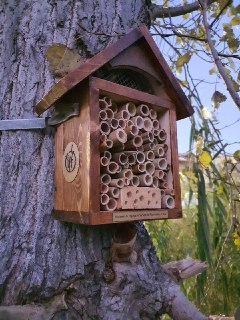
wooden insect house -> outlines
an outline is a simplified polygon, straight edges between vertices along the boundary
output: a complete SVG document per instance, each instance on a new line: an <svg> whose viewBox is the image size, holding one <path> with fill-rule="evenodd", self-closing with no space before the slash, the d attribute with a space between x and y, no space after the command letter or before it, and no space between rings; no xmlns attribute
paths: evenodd
<svg viewBox="0 0 240 320"><path fill-rule="evenodd" d="M73 117L57 126L55 137L55 194L53 216L59 220L92 225L124 222L138 220L181 218L181 203L177 143L176 120L190 116L194 111L145 26L140 26L70 72L56 84L52 88L34 108L39 115L54 104L56 110L73 110ZM75 108L79 108L79 113L74 113Z"/></svg>

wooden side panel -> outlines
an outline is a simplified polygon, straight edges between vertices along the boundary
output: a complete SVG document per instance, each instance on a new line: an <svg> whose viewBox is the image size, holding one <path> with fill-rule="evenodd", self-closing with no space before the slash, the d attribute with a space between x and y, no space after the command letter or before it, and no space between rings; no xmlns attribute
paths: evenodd
<svg viewBox="0 0 240 320"><path fill-rule="evenodd" d="M87 89L81 91L85 92L85 96L80 98L79 102L80 104L80 115L69 120L60 125L57 130L55 139L56 143L55 152L55 191L54 208L55 210L68 211L89 211L89 193L90 177L89 173L90 153L90 122ZM63 174L64 166L64 151L69 142L73 142L77 145L80 159L78 172L76 178L71 182L67 182Z"/></svg>
<svg viewBox="0 0 240 320"><path fill-rule="evenodd" d="M181 193L180 180L179 171L178 150L177 138L176 117L176 113L174 109L170 109L170 128L171 146L172 166L173 179L173 183L175 192L175 202L176 208L181 209Z"/></svg>

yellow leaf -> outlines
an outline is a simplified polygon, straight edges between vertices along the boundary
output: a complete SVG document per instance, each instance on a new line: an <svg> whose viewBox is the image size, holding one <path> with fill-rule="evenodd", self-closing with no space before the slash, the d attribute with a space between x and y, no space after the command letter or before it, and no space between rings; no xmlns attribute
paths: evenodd
<svg viewBox="0 0 240 320"><path fill-rule="evenodd" d="M235 151L233 155L234 159L238 162L240 162L240 150L236 150L238 151Z"/></svg>
<svg viewBox="0 0 240 320"><path fill-rule="evenodd" d="M219 195L223 194L223 185L221 184L218 186L217 193Z"/></svg>
<svg viewBox="0 0 240 320"><path fill-rule="evenodd" d="M54 44L50 46L49 46L46 53L46 58L49 64L49 68L52 73L56 76L62 77L64 76L71 71L72 71L77 67L84 61L82 57L77 53L63 44Z"/></svg>
<svg viewBox="0 0 240 320"><path fill-rule="evenodd" d="M209 166L211 162L212 158L211 160L211 156L209 152L205 151L203 151L199 156L198 158L200 163L201 163L201 164L205 169L209 168Z"/></svg>
<svg viewBox="0 0 240 320"><path fill-rule="evenodd" d="M239 251L240 249L240 237L237 232L236 230L233 234L234 242L234 243L238 249Z"/></svg>

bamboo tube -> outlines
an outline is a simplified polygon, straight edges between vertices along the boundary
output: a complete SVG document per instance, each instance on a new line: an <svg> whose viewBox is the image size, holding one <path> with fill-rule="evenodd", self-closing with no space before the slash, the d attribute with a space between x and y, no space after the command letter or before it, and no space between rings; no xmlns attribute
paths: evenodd
<svg viewBox="0 0 240 320"><path fill-rule="evenodd" d="M152 119L153 129L158 130L160 129L160 124L158 120L153 120Z"/></svg>
<svg viewBox="0 0 240 320"><path fill-rule="evenodd" d="M101 171L108 174L114 174L118 171L119 167L119 166L116 162L112 161L105 167L101 167Z"/></svg>
<svg viewBox="0 0 240 320"><path fill-rule="evenodd" d="M169 172L170 168L170 164L167 164L167 166L165 170L167 172Z"/></svg>
<svg viewBox="0 0 240 320"><path fill-rule="evenodd" d="M151 132L145 132L141 134L142 140L143 138L143 143L146 143L153 142L154 138L153 133Z"/></svg>
<svg viewBox="0 0 240 320"><path fill-rule="evenodd" d="M160 176L162 177L159 177L159 180L162 182L166 182L167 180L167 176L165 172L161 170L159 170L163 172L164 173Z"/></svg>
<svg viewBox="0 0 240 320"><path fill-rule="evenodd" d="M132 168L133 173L144 173L145 171L145 163L141 163L143 164L135 164Z"/></svg>
<svg viewBox="0 0 240 320"><path fill-rule="evenodd" d="M161 189L160 188L161 196L162 197L166 195L165 193L165 190Z"/></svg>
<svg viewBox="0 0 240 320"><path fill-rule="evenodd" d="M109 108L105 110L105 111L107 115L107 117L109 120L113 118L114 115L113 110L112 110Z"/></svg>
<svg viewBox="0 0 240 320"><path fill-rule="evenodd" d="M108 193L109 197L115 198L119 198L120 192L118 188L114 187L109 187L109 189Z"/></svg>
<svg viewBox="0 0 240 320"><path fill-rule="evenodd" d="M109 158L107 159L111 160L112 156L111 152L107 151L104 151L103 156Z"/></svg>
<svg viewBox="0 0 240 320"><path fill-rule="evenodd" d="M160 188L165 189L169 189L168 183L166 181L162 182L160 180Z"/></svg>
<svg viewBox="0 0 240 320"><path fill-rule="evenodd" d="M101 194L100 197L100 201L101 205L106 205L109 201L110 199L108 195L106 194Z"/></svg>
<svg viewBox="0 0 240 320"><path fill-rule="evenodd" d="M130 166L128 161L127 163L123 165L124 170L125 169L129 169Z"/></svg>
<svg viewBox="0 0 240 320"><path fill-rule="evenodd" d="M167 166L167 160L164 158L156 158L158 159L154 159L153 162L156 168L161 170L165 170Z"/></svg>
<svg viewBox="0 0 240 320"><path fill-rule="evenodd" d="M162 146L158 145L156 145L154 149L154 152L155 156L159 158L164 157L165 153L164 148Z"/></svg>
<svg viewBox="0 0 240 320"><path fill-rule="evenodd" d="M108 135L110 132L110 126L107 121L101 121L100 126L100 131L103 135L104 134Z"/></svg>
<svg viewBox="0 0 240 320"><path fill-rule="evenodd" d="M131 150L136 149L136 148L141 146L143 142L141 136L138 135L136 136L132 139L126 142L125 147L126 150L131 149Z"/></svg>
<svg viewBox="0 0 240 320"><path fill-rule="evenodd" d="M124 179L122 178L118 179L111 179L110 184L109 182L109 186L113 187L122 188L123 188L125 183L124 184Z"/></svg>
<svg viewBox="0 0 240 320"><path fill-rule="evenodd" d="M165 172L162 170L155 170L154 175L155 176L159 177L157 178L159 179L163 179Z"/></svg>
<svg viewBox="0 0 240 320"><path fill-rule="evenodd" d="M105 141L107 140L107 135L105 134L101 134L100 137L100 144Z"/></svg>
<svg viewBox="0 0 240 320"><path fill-rule="evenodd" d="M160 129L159 132L159 136L158 134L157 138L160 142L164 142L166 140L167 136L166 131L164 129Z"/></svg>
<svg viewBox="0 0 240 320"><path fill-rule="evenodd" d="M113 101L111 106L108 107L111 108L111 109L115 115L116 111L117 113L118 108L116 103L114 102Z"/></svg>
<svg viewBox="0 0 240 320"><path fill-rule="evenodd" d="M159 188L159 181L158 177L154 176L153 177L153 187L158 188Z"/></svg>
<svg viewBox="0 0 240 320"><path fill-rule="evenodd" d="M154 162L148 161L145 163L145 169L146 173L151 174L149 175L153 175L155 171L155 167L153 163Z"/></svg>
<svg viewBox="0 0 240 320"><path fill-rule="evenodd" d="M135 125L136 125L139 130L143 128L143 118L140 116L134 116L136 117L132 117L131 120L134 124Z"/></svg>
<svg viewBox="0 0 240 320"><path fill-rule="evenodd" d="M141 146L137 147L136 146L136 151L143 152L144 152L144 149L142 144Z"/></svg>
<svg viewBox="0 0 240 320"><path fill-rule="evenodd" d="M128 157L125 153L121 152L120 153L116 153L112 155L112 159L118 163L119 164L123 165L127 163L128 161Z"/></svg>
<svg viewBox="0 0 240 320"><path fill-rule="evenodd" d="M133 154L128 154L128 161L129 165L134 165L136 162L136 153L131 153Z"/></svg>
<svg viewBox="0 0 240 320"><path fill-rule="evenodd" d="M130 181L130 185L132 186L136 186L134 187L140 186L138 185L140 184L139 177L135 175L134 174L131 180Z"/></svg>
<svg viewBox="0 0 240 320"><path fill-rule="evenodd" d="M155 146L155 144L151 142L152 143L144 144L143 145L144 152L145 151L153 150Z"/></svg>
<svg viewBox="0 0 240 320"><path fill-rule="evenodd" d="M153 178L152 175L146 174L140 174L142 175L138 175L139 179L139 186L151 186L153 182Z"/></svg>
<svg viewBox="0 0 240 320"><path fill-rule="evenodd" d="M108 165L110 161L109 158L108 158L104 156L100 158L100 165L103 166L107 166Z"/></svg>
<svg viewBox="0 0 240 320"><path fill-rule="evenodd" d="M100 110L99 115L100 119L104 121L105 120L109 119L108 118L106 110Z"/></svg>
<svg viewBox="0 0 240 320"><path fill-rule="evenodd" d="M136 107L134 103L132 102L131 102L124 104L125 105L119 107L119 111L123 111L123 110L127 111L130 115L131 117L135 116L136 112Z"/></svg>
<svg viewBox="0 0 240 320"><path fill-rule="evenodd" d="M106 184L100 184L100 191L103 195L103 193L108 193L109 189L109 186Z"/></svg>
<svg viewBox="0 0 240 320"><path fill-rule="evenodd" d="M163 196L161 200L162 208L164 208L173 209L175 206L175 201L173 197L169 195L164 195L166 196Z"/></svg>
<svg viewBox="0 0 240 320"><path fill-rule="evenodd" d="M157 119L157 114L156 110L155 110L151 108L150 107L149 114L150 118L154 120Z"/></svg>
<svg viewBox="0 0 240 320"><path fill-rule="evenodd" d="M111 180L111 178L109 174L102 174L100 177L101 183L104 184L108 184L106 185L110 184Z"/></svg>
<svg viewBox="0 0 240 320"><path fill-rule="evenodd" d="M105 211L114 211L117 207L117 202L114 198L110 198L108 203L106 205L102 205L102 210Z"/></svg>
<svg viewBox="0 0 240 320"><path fill-rule="evenodd" d="M149 107L147 105L143 104L139 105L136 109L136 115L139 115L143 117L147 117L149 114Z"/></svg>
<svg viewBox="0 0 240 320"><path fill-rule="evenodd" d="M140 164L144 163L145 159L145 155L144 152L139 152L141 151L137 152L136 157L136 162Z"/></svg>
<svg viewBox="0 0 240 320"><path fill-rule="evenodd" d="M127 139L127 135L122 129L118 129L114 131L112 131L109 135L109 140L110 138L113 142L113 145L115 145L119 143L119 142L122 143L126 143Z"/></svg>
<svg viewBox="0 0 240 320"><path fill-rule="evenodd" d="M123 169L122 171L114 175L114 178L126 178L131 179L133 175L133 174L132 170L128 169Z"/></svg>
<svg viewBox="0 0 240 320"><path fill-rule="evenodd" d="M123 110L124 111L120 111L115 114L115 118L118 119L123 119L128 120L130 119L130 115L127 111Z"/></svg>
<svg viewBox="0 0 240 320"><path fill-rule="evenodd" d="M132 125L134 125L133 121L132 120L128 120L126 126L129 127Z"/></svg>
<svg viewBox="0 0 240 320"><path fill-rule="evenodd" d="M169 195L174 196L175 194L174 190L172 189L166 189L164 190L166 195Z"/></svg>
<svg viewBox="0 0 240 320"><path fill-rule="evenodd" d="M126 150L125 149L125 144L121 142L117 143L113 146L113 151L111 152L116 152L114 153L119 152Z"/></svg>
<svg viewBox="0 0 240 320"><path fill-rule="evenodd" d="M100 144L100 151L102 152L106 150L111 149L113 146L113 142L111 141L113 140L107 139Z"/></svg>
<svg viewBox="0 0 240 320"><path fill-rule="evenodd" d="M154 152L151 150L147 151L144 151L145 157L147 161L153 161L155 158Z"/></svg>
<svg viewBox="0 0 240 320"><path fill-rule="evenodd" d="M126 120L124 119L119 119L119 127L123 129L127 128L126 127Z"/></svg>
<svg viewBox="0 0 240 320"><path fill-rule="evenodd" d="M125 186L129 186L130 184L130 182L132 178L128 179L130 178L125 178L124 180Z"/></svg>
<svg viewBox="0 0 240 320"><path fill-rule="evenodd" d="M125 133L127 134L128 140L130 137L130 139L137 135L138 135L139 131L140 130L136 127L138 126L132 125L131 126L127 126L124 131L125 131Z"/></svg>
<svg viewBox="0 0 240 320"><path fill-rule="evenodd" d="M99 108L102 110L104 110L111 106L112 106L112 102L110 97L105 96L105 97L99 99Z"/></svg>
<svg viewBox="0 0 240 320"><path fill-rule="evenodd" d="M118 119L112 118L110 121L110 127L114 130L115 130L119 127L119 123Z"/></svg>
<svg viewBox="0 0 240 320"><path fill-rule="evenodd" d="M149 118L147 117L143 119L143 126L142 131L150 132L153 128L152 120Z"/></svg>

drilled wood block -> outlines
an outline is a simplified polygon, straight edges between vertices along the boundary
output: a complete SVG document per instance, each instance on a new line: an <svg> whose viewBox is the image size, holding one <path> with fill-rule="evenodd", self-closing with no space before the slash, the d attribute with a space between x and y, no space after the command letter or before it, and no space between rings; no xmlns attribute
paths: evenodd
<svg viewBox="0 0 240 320"><path fill-rule="evenodd" d="M161 208L161 194L160 189L156 188L144 187L125 187L120 190L119 205L122 209L157 209Z"/></svg>

